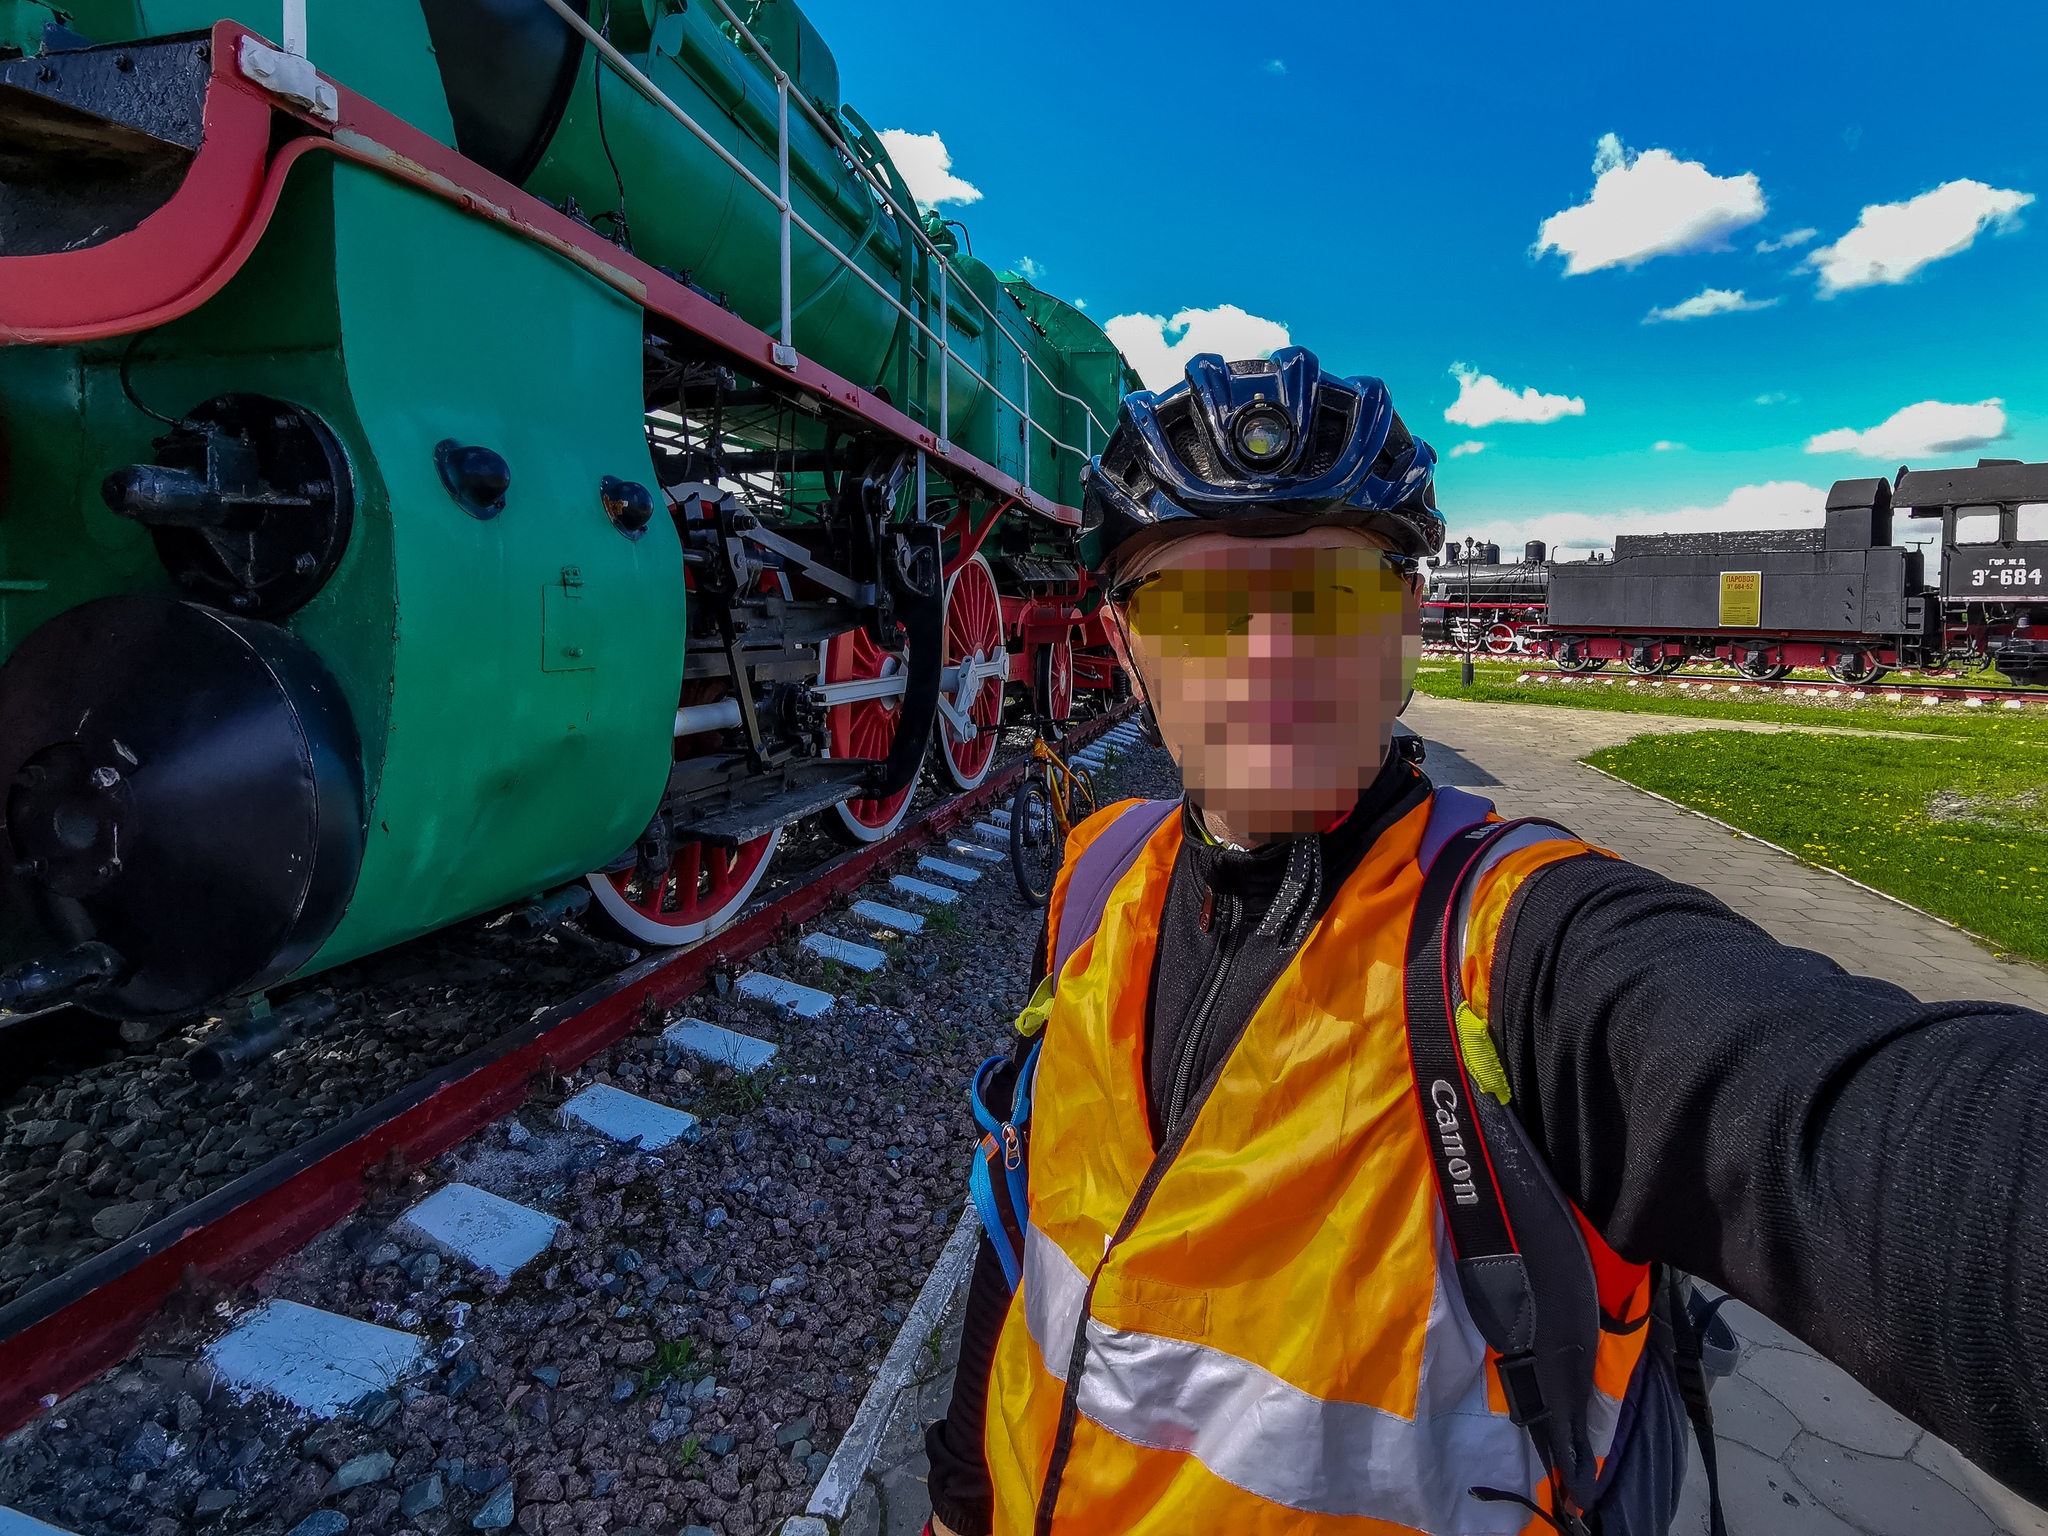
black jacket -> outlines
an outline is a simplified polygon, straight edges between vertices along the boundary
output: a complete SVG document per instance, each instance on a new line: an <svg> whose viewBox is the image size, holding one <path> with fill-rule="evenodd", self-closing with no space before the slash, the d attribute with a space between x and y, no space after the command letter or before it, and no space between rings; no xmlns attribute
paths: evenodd
<svg viewBox="0 0 2048 1536"><path fill-rule="evenodd" d="M1491 1018L1519 1116L1565 1191L1624 1259L1667 1263L1723 1286L1834 1360L1881 1397L2033 1501L2048 1502L2048 1016L1996 1003L1923 1003L1892 984L1850 975L1821 955L1783 945L1705 893L1619 861L1589 855L1545 867L1525 883L1497 949ZM1188 837L1170 882L1148 1015L1148 1098L1155 1137L1163 1137L1187 1070L1199 1081L1216 1071L1295 946L1246 937L1276 898L1294 898L1308 853L1285 844L1238 853ZM988 1373L1010 1298L992 1249L984 1242L973 1278L951 1409L927 1434L934 1510L963 1536L991 1530L991 1498L982 1446ZM1302 935L1377 836L1429 792L1413 765L1394 757L1343 825L1314 839L1313 909L1284 929Z"/></svg>

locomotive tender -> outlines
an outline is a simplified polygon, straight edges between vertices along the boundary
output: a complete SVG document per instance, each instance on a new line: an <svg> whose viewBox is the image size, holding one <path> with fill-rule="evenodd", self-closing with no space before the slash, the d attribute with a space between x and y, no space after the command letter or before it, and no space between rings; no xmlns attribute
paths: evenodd
<svg viewBox="0 0 2048 1536"><path fill-rule="evenodd" d="M1135 379L1097 324L959 248L952 225L920 213L880 140L841 98L832 53L793 0L195 0L0 0L0 967L0 1006L75 999L120 1018L172 1017L247 995L575 881L639 943L698 940L738 915L791 822L812 815L845 840L876 841L900 824L927 754L961 788L986 775L1011 682L1063 717L1076 686L1114 682L1089 626L1078 474Z"/></svg>
<svg viewBox="0 0 2048 1536"><path fill-rule="evenodd" d="M1796 668L1824 668L1841 681L1861 684L1899 667L1934 673L1996 666L2016 683L2048 683L2048 465L1986 460L1975 467L1901 472L1895 479L1838 480L1829 491L1823 529L1619 536L1612 559L1490 568L1521 573L1511 603L1487 600L1509 590L1502 582L1473 581L1474 624L1463 625L1463 568L1447 562L1435 574L1429 598L1442 606L1446 637L1468 649L1519 650L1552 658L1563 671L1593 671L1617 660L1641 676L1674 672L1690 661L1720 662L1756 680L1780 679ZM1941 520L1939 583L1927 582L1922 551L1892 543L1894 517L1900 515Z"/></svg>

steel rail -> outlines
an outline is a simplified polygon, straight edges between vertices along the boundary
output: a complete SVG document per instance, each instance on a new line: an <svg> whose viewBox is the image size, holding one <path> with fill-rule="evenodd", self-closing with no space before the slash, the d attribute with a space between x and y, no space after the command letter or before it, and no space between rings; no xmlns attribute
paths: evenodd
<svg viewBox="0 0 2048 1536"><path fill-rule="evenodd" d="M1522 669L1515 682L1554 678L1600 682L1604 685L1635 683L1642 685L1688 683L1695 689L1723 688L1734 692L1751 690L1870 699L1891 695L1966 700L2048 704L2048 688L2027 688L2016 685L1973 686L1964 684L1877 681L1868 683L1823 682L1793 679L1757 679L1679 672L1650 676L1625 672L1569 672L1557 668L1531 668ZM1450 651L1441 654L1460 655L1467 653Z"/></svg>
<svg viewBox="0 0 2048 1536"><path fill-rule="evenodd" d="M1013 790L1031 760L1027 757L993 774L975 789L937 802L890 838L829 860L745 914L732 926L688 949L655 954L386 1097L378 1103L0 1307L0 1436L9 1433L125 1358L164 1301L195 1284L240 1285L335 1224L364 1202L367 1187L401 1169L422 1166L523 1104L535 1077L567 1072L698 990L715 970L752 956L854 891L884 865L946 835ZM1071 740L1091 741L1133 711L1129 704L1074 729Z"/></svg>
<svg viewBox="0 0 2048 1536"><path fill-rule="evenodd" d="M856 174L866 181L897 219L936 261L943 272L953 271L950 260L923 231L920 220L900 207L890 189L861 162L829 119L798 93L797 103L845 159ZM1108 435L1109 431L1085 399L1061 390L1046 370L1025 352L1022 343L1012 336L994 310L970 287L967 294L1007 340L1017 347L1029 368L1036 371L1057 396L1082 407L1093 427ZM764 65L771 71L780 89L793 83L726 0L714 0L720 10Z"/></svg>
<svg viewBox="0 0 2048 1536"><path fill-rule="evenodd" d="M934 330L854 260L796 211L788 196L773 189L721 143L564 0L545 0L546 4L585 39L615 71L651 103L669 114L773 205L784 222L785 240L781 278L784 297L783 329L777 338L776 364L788 368L795 367L796 353L789 334L789 271L786 226L793 224L940 348L942 359L942 403L947 364L957 362L960 368L1056 447L1086 460L1093 456L1088 450L1065 442L1031 417L1027 407L1021 407L971 365L952 351L948 337ZM1004 329L991 310L988 315L1000 334L1009 340L1029 367L1039 367L1024 347ZM784 88L783 134L777 151L786 171L786 92ZM941 454L949 452L948 424L942 421L939 433ZM1027 452L1021 481L1029 491L1030 469ZM1092 424L1099 426L1091 410L1080 401ZM796 99L806 111L812 110L799 94ZM833 135L835 145L844 151L844 142ZM855 158L852 163L857 175L862 171ZM969 286L968 295L982 302ZM943 263L944 257L926 242ZM942 328L946 323L946 314L940 314ZM888 206L895 208L894 198L888 198Z"/></svg>

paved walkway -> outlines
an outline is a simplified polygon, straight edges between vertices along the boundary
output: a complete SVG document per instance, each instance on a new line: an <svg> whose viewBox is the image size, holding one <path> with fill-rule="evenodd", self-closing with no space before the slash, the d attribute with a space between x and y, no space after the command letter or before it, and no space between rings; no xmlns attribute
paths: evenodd
<svg viewBox="0 0 2048 1536"><path fill-rule="evenodd" d="M1474 788L1511 815L1544 814L1633 861L1707 890L1782 938L1828 954L1851 971L1890 980L1927 999L1982 998L2048 1008L2048 973L2026 961L2002 960L1951 927L1591 771L1577 759L1635 736L1703 729L1781 731L1797 727L1528 705L1466 703L1417 695L1403 721L1430 744L1425 767L1436 780ZM1713 1388L1724 1509L1730 1536L2048 1536L2048 1516L1997 1484L1941 1441L1904 1419L1803 1343L1737 1301L1722 1310L1745 1346L1736 1373ZM1703 1536L1707 1529L1705 1489L1696 1451L1674 1534ZM1931 743L1899 750L1941 750Z"/></svg>
<svg viewBox="0 0 2048 1536"><path fill-rule="evenodd" d="M1577 709L1561 706L1468 703L1416 695L1402 722L1433 745L1425 766L1437 781L1473 787L1495 801L1506 815L1544 814L1632 861L1705 889L1784 940L1824 952L1851 971L1891 981L1928 1000L1985 999L2048 1009L2048 971L2020 959L1999 959L1957 929L1720 828L1593 771L1577 759L1640 735L1711 729L1780 733L1797 726ZM1942 751L1939 739L1922 738L1886 751Z"/></svg>
<svg viewBox="0 0 2048 1536"><path fill-rule="evenodd" d="M1437 781L1476 788L1510 814L1546 814L1633 861L1708 890L1783 938L1825 952L1853 971L1894 981L1924 998L1989 998L2048 1009L2048 973L2024 961L2000 960L1957 930L1596 774L1577 759L1640 734L1711 728L1777 732L1797 727L1578 710L1559 706L1476 704L1417 696L1403 720L1430 744L1427 767ZM2048 1516L1988 1478L1944 1443L1899 1416L1801 1342L1738 1302L1722 1311L1744 1343L1738 1370L1714 1388L1722 1489L1730 1536L2048 1536ZM959 1297L950 1309L943 1360L900 1395L865 1488L840 1529L849 1536L915 1536L927 1514L922 1427L944 1415L959 1324ZM1706 1536L1705 1491L1696 1451L1674 1534ZM1914 750L1940 747L1916 736Z"/></svg>

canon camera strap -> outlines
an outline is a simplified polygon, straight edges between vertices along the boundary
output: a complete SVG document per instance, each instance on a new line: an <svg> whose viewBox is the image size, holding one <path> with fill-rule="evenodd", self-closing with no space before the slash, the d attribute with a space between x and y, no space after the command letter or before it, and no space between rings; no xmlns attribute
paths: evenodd
<svg viewBox="0 0 2048 1536"><path fill-rule="evenodd" d="M1512 1421L1529 1433L1550 1482L1557 1510L1548 1512L1520 1493L1481 1486L1470 1490L1480 1500L1523 1504L1570 1536L1589 1536L1585 1521L1567 1506L1563 1478L1558 1474L1536 1367L1536 1299L1472 1104L1473 1092L1453 1025L1459 957L1452 933L1460 897L1500 837L1534 824L1566 831L1545 819L1478 823L1450 837L1430 864L1411 921L1405 978L1406 1027L1417 1100L1431 1152L1431 1162L1467 1308L1486 1343L1498 1356L1496 1368Z"/></svg>

